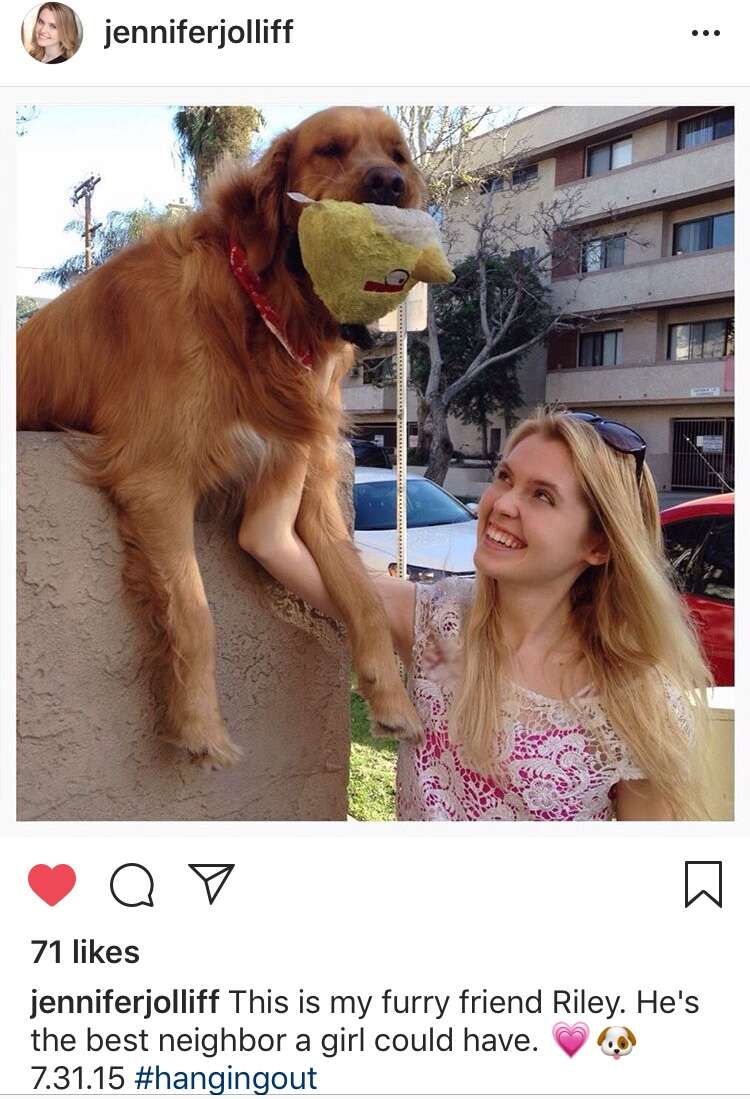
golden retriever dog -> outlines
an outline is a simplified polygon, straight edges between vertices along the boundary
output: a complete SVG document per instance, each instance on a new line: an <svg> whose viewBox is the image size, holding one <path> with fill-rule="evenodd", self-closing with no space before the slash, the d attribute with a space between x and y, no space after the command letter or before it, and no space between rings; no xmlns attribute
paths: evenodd
<svg viewBox="0 0 750 1099"><path fill-rule="evenodd" d="M194 551L194 515L199 500L218 489L241 489L248 509L283 485L290 470L310 453L298 524L347 627L360 687L370 706L377 733L419 737L420 725L398 675L385 613L348 534L335 493L339 474L336 454L342 420L339 382L353 362L352 332L341 329L316 297L300 261L295 229L301 208L287 194L413 207L423 205L425 190L398 125L384 112L369 108L341 107L322 111L277 138L255 165L225 166L210 185L201 208L177 224L158 227L90 273L31 318L18 335L18 426L27 429L66 428L93 434L95 444L80 451L88 481L106 491L115 508L125 552L124 584L151 619L166 739L213 765L231 764L239 754L222 721L215 682L214 629ZM274 332L236 273L238 263L273 308Z"/></svg>

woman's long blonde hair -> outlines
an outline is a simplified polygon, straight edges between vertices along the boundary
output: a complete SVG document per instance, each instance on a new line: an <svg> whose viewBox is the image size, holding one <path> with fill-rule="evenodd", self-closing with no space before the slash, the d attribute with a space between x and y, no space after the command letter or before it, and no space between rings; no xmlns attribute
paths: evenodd
<svg viewBox="0 0 750 1099"><path fill-rule="evenodd" d="M511 432L504 451L506 456L525 438L534 434L563 442L569 450L574 470L592 514L593 529L604 532L610 553L604 565L587 567L571 588L572 626L606 717L665 801L673 819L703 819L706 815L700 788L700 750L707 743L708 713L705 689L712 683L693 625L670 577L670 567L664 555L656 489L651 472L644 463L639 485L633 456L618 452L604 442L593 426L558 409L540 409ZM497 737L503 693L509 689L509 657L502 629L502 610L497 582L489 576L477 574L473 601L465 622L461 675L450 717L451 738L458 744L465 762L484 774L493 774L497 766ZM694 733L691 752L666 694L665 681L670 685L673 701L692 721Z"/></svg>
<svg viewBox="0 0 750 1099"><path fill-rule="evenodd" d="M36 29L39 17L43 10L50 11L55 21L60 35L61 55L68 60L78 49L80 44L79 37L79 30L74 11L67 5L55 2L41 4L35 17L31 37L31 45L27 51L37 60L44 58L45 50L36 40Z"/></svg>

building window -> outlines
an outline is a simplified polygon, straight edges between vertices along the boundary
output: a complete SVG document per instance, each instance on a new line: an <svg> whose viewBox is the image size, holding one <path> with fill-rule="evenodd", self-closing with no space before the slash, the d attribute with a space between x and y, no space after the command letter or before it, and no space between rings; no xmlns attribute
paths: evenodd
<svg viewBox="0 0 750 1099"><path fill-rule="evenodd" d="M586 176L589 176L630 165L632 161L632 137L627 137L616 141L592 147L587 150Z"/></svg>
<svg viewBox="0 0 750 1099"><path fill-rule="evenodd" d="M510 252L509 258L516 261L519 265L526 266L530 266L534 265L536 258L536 249L533 245L529 247L517 249Z"/></svg>
<svg viewBox="0 0 750 1099"><path fill-rule="evenodd" d="M623 330L614 330L610 331L581 334L579 345L579 367L615 366L622 363L622 350Z"/></svg>
<svg viewBox="0 0 750 1099"><path fill-rule="evenodd" d="M674 255L734 245L734 211L680 223L674 226L673 251Z"/></svg>
<svg viewBox="0 0 750 1099"><path fill-rule="evenodd" d="M538 164L531 164L517 168L511 173L502 173L488 176L480 185L480 192L485 194L506 190L512 187L521 187L535 182L538 178Z"/></svg>
<svg viewBox="0 0 750 1099"><path fill-rule="evenodd" d="M734 135L734 108L731 107L680 122L678 129L678 138L677 149L684 149L702 145L721 138Z"/></svg>
<svg viewBox="0 0 750 1099"><path fill-rule="evenodd" d="M583 243L581 257L581 271L585 273L624 265L624 255L626 234L619 234L609 237L597 238Z"/></svg>
<svg viewBox="0 0 750 1099"><path fill-rule="evenodd" d="M668 359L678 361L701 359L720 359L734 354L734 318L727 318L714 320L669 325Z"/></svg>

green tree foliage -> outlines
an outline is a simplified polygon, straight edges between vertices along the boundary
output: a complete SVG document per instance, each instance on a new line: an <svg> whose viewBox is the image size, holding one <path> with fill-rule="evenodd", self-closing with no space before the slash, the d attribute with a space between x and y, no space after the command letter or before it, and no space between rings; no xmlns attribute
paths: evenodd
<svg viewBox="0 0 750 1099"><path fill-rule="evenodd" d="M19 329L39 307L39 305L36 299L28 296L18 296L16 299L16 328Z"/></svg>
<svg viewBox="0 0 750 1099"><path fill-rule="evenodd" d="M173 121L173 125L182 166L190 171L192 188L195 199L199 200L206 182L222 158L226 155L236 158L245 158L251 153L254 138L266 123L261 111L253 107L210 106L200 107L183 106L177 109Z"/></svg>
<svg viewBox="0 0 750 1099"><path fill-rule="evenodd" d="M161 211L147 201L142 207L128 211L111 211L94 235L92 260L94 266L99 266L122 248L138 240L148 226L161 222L174 220L184 215L173 207L168 211ZM55 283L64 290L85 272L85 256L83 251L70 257L57 267L48 268L39 275L36 281ZM65 231L74 232L81 237L85 228L82 219L74 219L65 226Z"/></svg>

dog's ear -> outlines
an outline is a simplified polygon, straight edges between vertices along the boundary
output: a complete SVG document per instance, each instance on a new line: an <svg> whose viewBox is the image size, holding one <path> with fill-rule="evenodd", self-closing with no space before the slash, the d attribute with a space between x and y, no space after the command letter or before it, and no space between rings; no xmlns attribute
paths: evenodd
<svg viewBox="0 0 750 1099"><path fill-rule="evenodd" d="M293 131L287 131L275 140L253 168L251 174L252 186L251 191L252 207L248 228L250 234L246 242L248 261L253 270L262 271L273 261L281 245L285 227L284 220L290 156L294 142Z"/></svg>
<svg viewBox="0 0 750 1099"><path fill-rule="evenodd" d="M290 154L294 143L294 131L288 131L275 139L257 163L252 166L225 165L218 171L206 196L205 205L217 208L230 236L244 247L251 269L260 273L272 263L285 241L284 215Z"/></svg>
<svg viewBox="0 0 750 1099"><path fill-rule="evenodd" d="M631 1045L636 1046L636 1038L632 1032L629 1028L625 1027L625 1030Z"/></svg>
<svg viewBox="0 0 750 1099"><path fill-rule="evenodd" d="M601 1046L605 1038L609 1028L605 1028L598 1037L597 1041L597 1045Z"/></svg>

